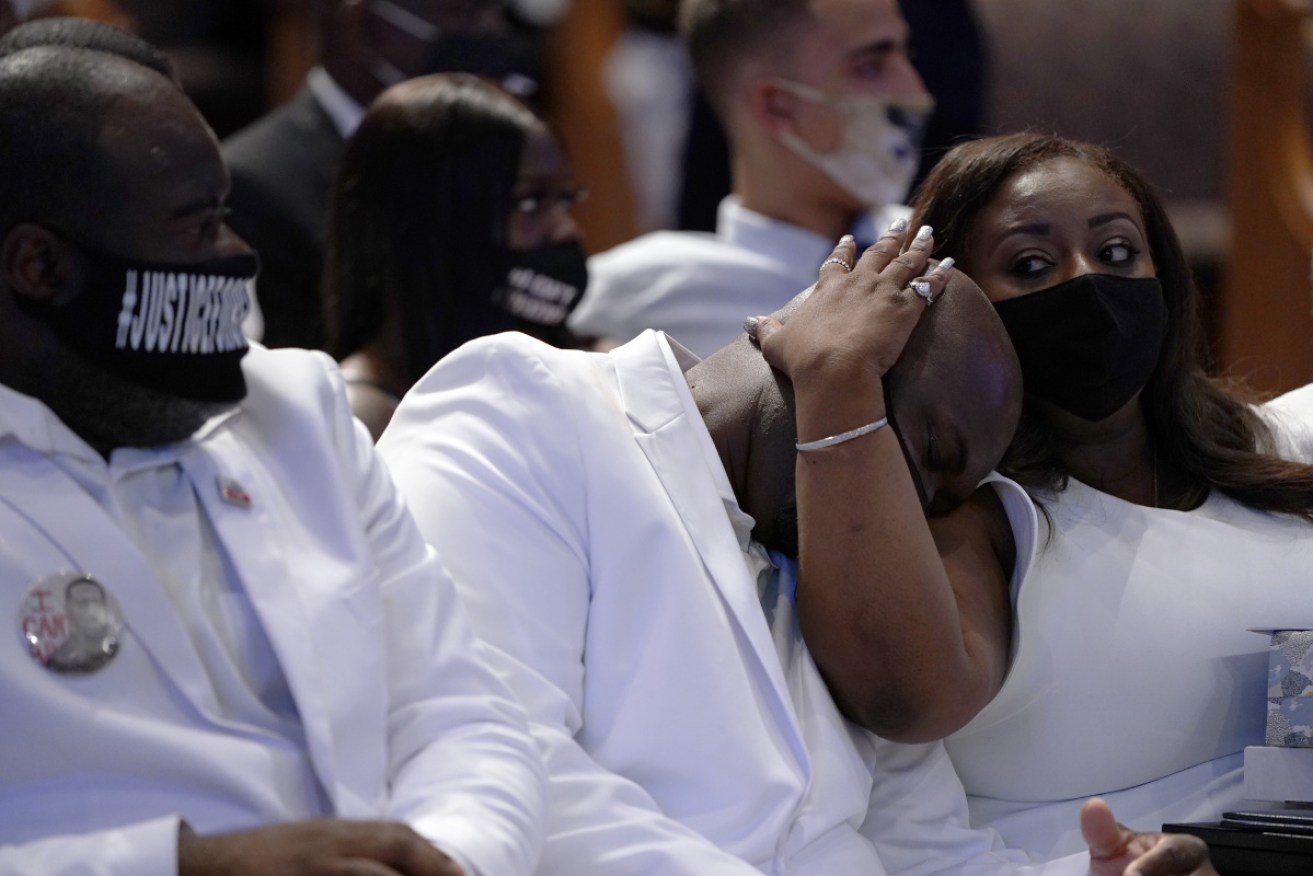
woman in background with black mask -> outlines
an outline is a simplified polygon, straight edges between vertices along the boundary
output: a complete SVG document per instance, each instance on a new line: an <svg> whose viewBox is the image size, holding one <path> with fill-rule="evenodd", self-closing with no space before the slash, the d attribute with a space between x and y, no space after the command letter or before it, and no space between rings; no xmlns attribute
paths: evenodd
<svg viewBox="0 0 1313 876"><path fill-rule="evenodd" d="M1264 743L1268 641L1245 627L1313 627L1313 467L1313 386L1264 406L1252 406L1236 387L1205 375L1197 293L1161 203L1143 178L1105 148L1034 134L1017 134L966 143L951 150L926 180L914 205L913 225L933 224L939 250L951 253L994 303L1019 353L1027 393L1022 421L1001 470L1024 485L1042 511L1034 550L1019 544L1020 577L1010 673L995 700L947 744L972 800L972 821L997 828L1010 844L1046 857L1079 848L1069 828L1082 799L1102 795L1132 829L1157 829L1165 822L1216 821L1224 811L1241 808L1243 748Z"/></svg>
<svg viewBox="0 0 1313 876"><path fill-rule="evenodd" d="M330 352L340 360L353 410L377 439L400 398L439 358L474 337L517 329L559 347L574 344L563 323L586 285L585 257L570 209L581 197L556 136L528 107L492 83L466 74L423 76L387 89L372 105L347 148L333 197L323 291Z"/></svg>

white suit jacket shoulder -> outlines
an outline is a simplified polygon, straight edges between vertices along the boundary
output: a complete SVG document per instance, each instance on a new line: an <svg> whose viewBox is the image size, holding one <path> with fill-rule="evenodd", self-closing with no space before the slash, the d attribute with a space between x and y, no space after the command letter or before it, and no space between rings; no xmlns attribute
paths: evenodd
<svg viewBox="0 0 1313 876"><path fill-rule="evenodd" d="M593 434L615 420L615 412L596 409L610 396L595 390L599 375L592 363L607 356L557 350L516 332L473 340L439 362L408 393L379 442L379 449L406 496L420 528L439 549L461 585L463 598L476 618L499 618L499 631L522 643L534 643L554 653L537 652L532 670L545 676L553 688L577 694L582 677L555 671L575 661L567 657L571 629L584 624L583 617L567 616L566 601L553 601L555 618L540 613L523 621L535 626L521 628L517 613L506 611L499 600L514 599L519 588L548 592L557 587L582 595L584 612L589 588L589 547L586 529L588 485L581 480L585 450L579 436ZM535 702L526 689L516 689L531 714L551 713L577 731L580 717L566 704ZM557 633L548 636L536 624L551 624ZM589 398L590 405L577 404L579 397Z"/></svg>
<svg viewBox="0 0 1313 876"><path fill-rule="evenodd" d="M701 357L728 343L739 330L744 315L774 311L814 279L806 270L782 263L778 258L733 244L711 233L666 231L652 233L590 258L588 290L570 319L570 327L580 335L630 340L648 328L668 332Z"/></svg>
<svg viewBox="0 0 1313 876"><path fill-rule="evenodd" d="M756 807L762 799L746 779L724 788L710 788L699 766L697 749L720 737L685 747L674 741L692 734L684 709L721 713L731 698L750 694L733 685L744 657L733 638L695 635L691 628L723 623L720 614L706 615L706 604L721 605L711 578L635 435L668 429L683 434L681 404L632 404L647 391L668 403L672 378L658 338L639 339L645 379L626 382L616 355L556 350L522 336L507 334L472 341L437 364L409 393L380 441L380 450L412 504L421 528L447 557L475 623L502 656L499 669L525 704L550 775L551 823L539 873L659 872L665 874L748 874L754 867L705 838L655 797L664 793L687 811L709 808L704 794L746 797ZM725 670L705 680L688 664L710 650ZM671 674L684 680L677 699L653 692ZM746 579L747 568L731 535L733 570ZM774 770L779 752L772 748L753 778ZM655 720L667 725L657 737L633 729ZM718 688L706 710L693 707L709 686ZM712 499L726 531L731 529L718 498ZM754 837L760 827L755 820L740 832ZM668 757L672 747L683 752L678 764ZM770 731L753 723L753 738ZM670 616L679 616L682 629L672 629ZM682 636L698 641L678 648ZM640 666L624 669L642 653Z"/></svg>
<svg viewBox="0 0 1313 876"><path fill-rule="evenodd" d="M422 537L363 425L352 418L341 373L324 353L289 350L257 351L247 369L249 393L246 408L253 422L265 425L294 414L308 429L316 419L328 430L343 481L353 492L349 500L364 527L378 571L388 650L383 666L388 687L387 800L382 816L404 821L482 876L531 873L534 869L545 831L544 776L520 705L487 664L488 651L475 636L446 569ZM292 442L294 456L279 455L290 468L307 453L305 433L284 422L264 431Z"/></svg>
<svg viewBox="0 0 1313 876"><path fill-rule="evenodd" d="M1260 410L1272 425L1276 433L1280 452L1289 458L1313 465L1313 383L1285 394L1262 406Z"/></svg>

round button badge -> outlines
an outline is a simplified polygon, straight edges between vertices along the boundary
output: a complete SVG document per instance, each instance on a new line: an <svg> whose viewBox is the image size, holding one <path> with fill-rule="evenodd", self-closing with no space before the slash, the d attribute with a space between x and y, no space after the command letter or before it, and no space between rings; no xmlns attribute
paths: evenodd
<svg viewBox="0 0 1313 876"><path fill-rule="evenodd" d="M40 664L53 671L65 674L86 674L100 669L110 662L118 652L123 624L121 612L112 594L95 578L80 572L65 571L46 576L31 586L24 595L19 614L21 633L31 656Z"/></svg>

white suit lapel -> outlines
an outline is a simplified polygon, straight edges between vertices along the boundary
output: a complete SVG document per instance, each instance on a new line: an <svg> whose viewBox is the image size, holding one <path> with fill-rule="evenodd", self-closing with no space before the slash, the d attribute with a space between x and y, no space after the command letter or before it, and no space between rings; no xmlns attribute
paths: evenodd
<svg viewBox="0 0 1313 876"><path fill-rule="evenodd" d="M720 595L750 646L760 669L774 695L782 726L791 727L795 749L805 752L784 676L757 592L724 505L716 491L707 486L709 478L702 465L705 454L696 429L687 428L686 411L677 388L671 385L671 376L658 335L650 331L636 340L611 351L624 407L634 427L634 437L664 487Z"/></svg>
<svg viewBox="0 0 1313 876"><path fill-rule="evenodd" d="M181 461L270 639L295 700L320 782L335 803L335 814L345 817L364 817L378 812L371 797L382 769L384 703L372 702L382 697L383 679L374 679L365 690L349 688L344 680L363 673L333 671L336 660L351 662L361 654L360 631L339 593L326 594L316 591L314 556L308 552L291 563L283 548L298 552L304 545L286 542L299 528L278 525L279 514L291 513L281 502L281 489L227 428L207 438ZM337 750L350 749L350 757L338 759Z"/></svg>
<svg viewBox="0 0 1313 876"><path fill-rule="evenodd" d="M73 479L44 455L22 447L23 460L17 465L6 467L0 480L0 497L40 532L53 546L51 561L95 577L113 594L121 608L125 625L150 655L160 672L167 677L199 708L213 716L218 710L207 676L184 629L175 614L163 584L156 579L154 569L118 525ZM44 570L47 574L62 570L54 567Z"/></svg>

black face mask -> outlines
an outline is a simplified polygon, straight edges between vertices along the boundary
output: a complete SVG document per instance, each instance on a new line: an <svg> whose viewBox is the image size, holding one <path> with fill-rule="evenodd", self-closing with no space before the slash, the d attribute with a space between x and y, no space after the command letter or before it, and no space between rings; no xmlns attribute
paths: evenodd
<svg viewBox="0 0 1313 876"><path fill-rule="evenodd" d="M247 390L239 362L249 348L240 326L251 308L248 286L259 272L259 262L254 252L186 265L150 263L79 247L87 267L82 291L73 301L57 306L19 297L15 301L25 313L45 323L63 344L93 365L129 381L176 396L202 401L233 402L243 399Z"/></svg>
<svg viewBox="0 0 1313 876"><path fill-rule="evenodd" d="M572 240L522 251L508 250L506 254L508 268L491 292L490 300L497 307L530 326L539 326L550 329L562 326L581 298L587 283L586 257L579 241Z"/></svg>
<svg viewBox="0 0 1313 876"><path fill-rule="evenodd" d="M1101 421L1122 407L1144 387L1155 369L1166 333L1167 313L1161 285L1157 278L1128 278L1092 272L1031 294L996 302L995 307L1011 338L1021 364L1026 393L1089 421Z"/></svg>

